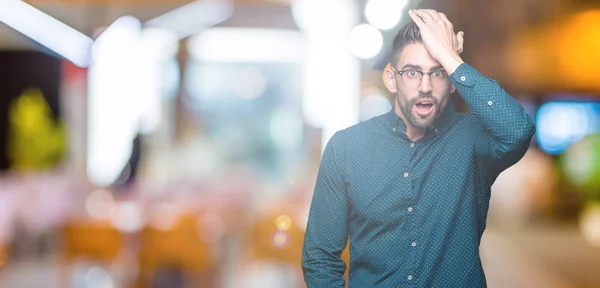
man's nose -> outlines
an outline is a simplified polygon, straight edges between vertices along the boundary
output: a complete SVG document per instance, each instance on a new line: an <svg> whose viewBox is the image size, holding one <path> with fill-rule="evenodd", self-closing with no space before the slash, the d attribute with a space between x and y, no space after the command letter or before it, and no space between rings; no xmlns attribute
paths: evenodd
<svg viewBox="0 0 600 288"><path fill-rule="evenodd" d="M423 93L428 93L432 91L432 88L430 79L429 75L425 74L424 74L422 78L421 82L419 86L419 91Z"/></svg>

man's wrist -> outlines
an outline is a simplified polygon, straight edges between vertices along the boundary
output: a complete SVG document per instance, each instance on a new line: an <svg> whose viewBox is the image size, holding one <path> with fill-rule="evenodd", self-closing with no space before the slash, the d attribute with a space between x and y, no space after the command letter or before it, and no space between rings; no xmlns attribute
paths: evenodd
<svg viewBox="0 0 600 288"><path fill-rule="evenodd" d="M448 54L441 57L438 61L444 68L448 74L449 75L450 75L464 62L461 57L457 54L448 53Z"/></svg>

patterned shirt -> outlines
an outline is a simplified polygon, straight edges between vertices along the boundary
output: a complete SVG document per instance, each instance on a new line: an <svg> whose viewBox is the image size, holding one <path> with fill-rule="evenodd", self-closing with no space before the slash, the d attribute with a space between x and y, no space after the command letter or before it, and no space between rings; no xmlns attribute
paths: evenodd
<svg viewBox="0 0 600 288"><path fill-rule="evenodd" d="M520 104L503 90L496 81L486 77L464 62L449 77L470 109L470 114L457 113L451 100L424 137L412 142L405 133L406 125L394 110L335 133L326 145L319 169L304 240L302 265L305 281L309 287L345 287L343 275L346 267L340 256L349 239L350 250L349 287L486 287L486 281L479 254L480 241L486 225L491 186L500 173L521 159L528 148L535 129L533 121Z"/></svg>

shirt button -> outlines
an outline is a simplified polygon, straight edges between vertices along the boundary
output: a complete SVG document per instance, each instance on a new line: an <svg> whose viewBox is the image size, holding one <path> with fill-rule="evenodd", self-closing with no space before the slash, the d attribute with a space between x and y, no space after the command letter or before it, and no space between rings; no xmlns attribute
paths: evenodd
<svg viewBox="0 0 600 288"><path fill-rule="evenodd" d="M488 101L488 105L490 106L494 103L492 101Z"/></svg>
<svg viewBox="0 0 600 288"><path fill-rule="evenodd" d="M462 81L466 81L466 77L465 76L461 76L460 79Z"/></svg>
<svg viewBox="0 0 600 288"><path fill-rule="evenodd" d="M415 145L416 144L412 143L411 142L410 147L414 147Z"/></svg>
<svg viewBox="0 0 600 288"><path fill-rule="evenodd" d="M437 128L433 131L436 133L438 133L439 130Z"/></svg>
<svg viewBox="0 0 600 288"><path fill-rule="evenodd" d="M409 212L412 212L413 210L412 206L411 208L410 206L408 209Z"/></svg>
<svg viewBox="0 0 600 288"><path fill-rule="evenodd" d="M412 242L412 246L414 247L418 244L416 242Z"/></svg>
<svg viewBox="0 0 600 288"><path fill-rule="evenodd" d="M393 128L394 133L396 130L396 128Z"/></svg>
<svg viewBox="0 0 600 288"><path fill-rule="evenodd" d="M404 173L404 177L408 177L410 175L408 173Z"/></svg>
<svg viewBox="0 0 600 288"><path fill-rule="evenodd" d="M412 280L413 276L412 278L412 275L408 275L407 279L410 280Z"/></svg>

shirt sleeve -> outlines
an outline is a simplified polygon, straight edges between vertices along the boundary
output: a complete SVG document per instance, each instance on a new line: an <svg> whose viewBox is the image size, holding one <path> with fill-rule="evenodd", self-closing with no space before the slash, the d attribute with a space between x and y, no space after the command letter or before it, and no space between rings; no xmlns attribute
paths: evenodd
<svg viewBox="0 0 600 288"><path fill-rule="evenodd" d="M338 131L327 144L323 154L311 203L308 222L304 240L302 258L302 268L305 281L308 287L345 287L344 274L347 265L341 258L341 254L347 243L348 237L348 211L349 207L344 175L344 155L339 146L339 133Z"/></svg>
<svg viewBox="0 0 600 288"><path fill-rule="evenodd" d="M520 104L512 97L494 80L486 77L466 63L462 63L450 76L452 82L470 109L472 114L482 123L486 131L487 155L485 155L488 161L490 173L488 174L491 185L500 173L520 160L526 152L535 130L535 126L531 118Z"/></svg>

